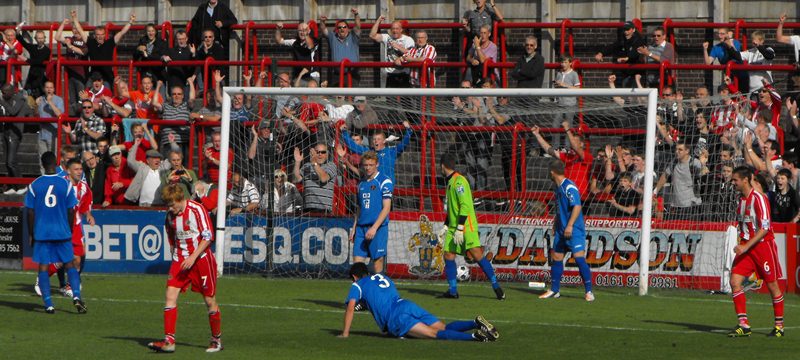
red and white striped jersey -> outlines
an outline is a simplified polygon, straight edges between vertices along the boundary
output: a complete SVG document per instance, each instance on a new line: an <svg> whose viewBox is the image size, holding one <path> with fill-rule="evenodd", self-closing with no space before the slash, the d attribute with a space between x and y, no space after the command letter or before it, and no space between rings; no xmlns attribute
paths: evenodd
<svg viewBox="0 0 800 360"><path fill-rule="evenodd" d="M738 209L738 233L741 240L745 242L755 236L756 232L760 229L764 229L768 230L767 235L760 241L774 241L774 234L771 226L770 205L767 196L752 189L750 193L747 197L741 198Z"/></svg>
<svg viewBox="0 0 800 360"><path fill-rule="evenodd" d="M91 206L93 202L93 196L87 182L83 179L79 182L77 184L73 183L68 174L65 178L72 184L79 204L75 206L75 224L73 225L79 226L82 224L82 220L81 215L86 213L91 210Z"/></svg>
<svg viewBox="0 0 800 360"><path fill-rule="evenodd" d="M173 253L173 261L181 262L192 254L199 245L202 240L213 241L213 234L210 219L207 211L201 204L191 200L188 200L185 208L179 215L175 215L168 211L165 223L169 240ZM205 252L199 256L214 256L208 247Z"/></svg>
<svg viewBox="0 0 800 360"><path fill-rule="evenodd" d="M421 47L416 46L410 50L407 55L408 58L420 58L429 59L434 63L437 55L434 45L426 44L425 46ZM420 72L420 68L413 67L411 70L410 76L414 85L419 86L421 85ZM429 87L435 87L435 72L431 67L427 79Z"/></svg>

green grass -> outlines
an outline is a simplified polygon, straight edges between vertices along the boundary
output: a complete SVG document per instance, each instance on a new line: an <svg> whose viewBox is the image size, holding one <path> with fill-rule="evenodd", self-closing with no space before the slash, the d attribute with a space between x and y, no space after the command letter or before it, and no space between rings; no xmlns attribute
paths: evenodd
<svg viewBox="0 0 800 360"><path fill-rule="evenodd" d="M748 309L755 332L749 339L728 339L724 333L736 323L730 297L686 291L654 291L647 297L635 296L635 289L597 289L595 303L584 303L581 289L565 288L559 300L537 300L535 292L519 284L506 285L507 301L496 301L488 284L465 284L460 288L461 300L448 300L435 298L446 289L442 283L416 282L397 282L401 295L414 301L443 320L470 319L479 313L494 322L502 334L500 341L493 343L474 343L392 339L381 335L369 314L360 313L355 316L353 332L349 339L336 338L342 326L343 304L349 285L348 281L284 279L268 279L244 276L220 278L217 298L221 305L225 350L212 356L216 358L252 359L257 357L274 359L423 358L441 359L488 358L524 359L560 356L568 358L632 358L636 356L652 359L716 358L729 359L745 354L749 357L792 358L800 351L797 310L800 306L797 296L789 294L786 299L787 338L777 339L765 337L772 324L772 306L768 296L748 293ZM33 273L0 272L0 310L3 314L0 329L3 358L72 358L137 359L150 355L145 343L162 337L162 311L165 276L128 276L84 274L84 296L90 312L79 316L66 298L55 297L56 315L45 315L40 299L32 293ZM205 307L199 294L187 292L179 300L176 359L203 356L209 333Z"/></svg>

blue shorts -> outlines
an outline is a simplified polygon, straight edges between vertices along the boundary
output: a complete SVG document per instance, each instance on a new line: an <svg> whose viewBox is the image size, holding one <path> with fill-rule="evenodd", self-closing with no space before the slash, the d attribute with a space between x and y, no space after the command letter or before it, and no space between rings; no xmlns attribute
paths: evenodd
<svg viewBox="0 0 800 360"><path fill-rule="evenodd" d="M354 238L354 243L353 256L368 258L375 260L386 256L386 250L388 243L388 225L383 225L378 228L374 237L371 241L365 239L365 235L371 226L356 226L356 230Z"/></svg>
<svg viewBox="0 0 800 360"><path fill-rule="evenodd" d="M579 232L573 232L572 237L568 239L563 238L563 235L556 232L554 238L553 246L553 250L558 253L564 254L569 251L574 254L575 253L586 250L586 238L585 233Z"/></svg>
<svg viewBox="0 0 800 360"><path fill-rule="evenodd" d="M73 247L71 239L60 241L35 241L33 248L33 261L39 264L43 264L68 263L72 261L74 256L73 251Z"/></svg>
<svg viewBox="0 0 800 360"><path fill-rule="evenodd" d="M429 327L440 320L411 301L403 299L396 303L391 317L388 322L387 327L389 333L397 337L405 336L410 330L414 326L419 323L423 323Z"/></svg>

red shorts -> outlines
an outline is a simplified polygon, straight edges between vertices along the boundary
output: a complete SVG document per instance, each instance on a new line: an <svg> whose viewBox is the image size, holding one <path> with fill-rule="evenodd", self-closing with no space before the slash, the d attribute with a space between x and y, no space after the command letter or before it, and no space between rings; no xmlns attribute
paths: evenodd
<svg viewBox="0 0 800 360"><path fill-rule="evenodd" d="M72 232L72 240L73 250L74 256L81 257L85 255L85 251L83 239L82 225L74 225Z"/></svg>
<svg viewBox="0 0 800 360"><path fill-rule="evenodd" d="M173 261L171 265L167 282L167 287L173 287L180 288L182 292L186 291L190 283L193 291L208 297L214 297L216 292L217 268L215 257L210 253L208 253L196 261L192 268L183 272L181 269L181 262Z"/></svg>
<svg viewBox="0 0 800 360"><path fill-rule="evenodd" d="M777 249L774 241L760 241L748 251L735 257L733 264L732 272L746 277L757 271L758 276L766 282L773 282L782 277L782 272L777 253Z"/></svg>

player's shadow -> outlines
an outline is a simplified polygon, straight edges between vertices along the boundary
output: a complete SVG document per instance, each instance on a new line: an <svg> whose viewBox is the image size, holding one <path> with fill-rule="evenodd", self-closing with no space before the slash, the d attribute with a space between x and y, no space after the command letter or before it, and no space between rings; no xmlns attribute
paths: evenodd
<svg viewBox="0 0 800 360"><path fill-rule="evenodd" d="M310 303L321 306L326 307L328 307L336 309L344 309L344 303L342 302L326 300L312 299L295 299L295 301L300 301Z"/></svg>
<svg viewBox="0 0 800 360"><path fill-rule="evenodd" d="M14 309L34 312L38 310L44 313L43 305L38 303L20 302L11 301L5 300L0 300L0 306L2 306Z"/></svg>
<svg viewBox="0 0 800 360"><path fill-rule="evenodd" d="M357 331L351 330L350 335L362 336L378 338L395 338L387 334L383 334L378 332L366 331ZM327 332L333 336L337 336L342 333L341 329L321 329Z"/></svg>
<svg viewBox="0 0 800 360"><path fill-rule="evenodd" d="M408 288L403 288L403 291L410 293L416 294L436 297L441 296L444 292L444 290L435 290L416 287L406 287Z"/></svg>
<svg viewBox="0 0 800 360"><path fill-rule="evenodd" d="M136 343L143 347L147 347L147 344L157 339L152 338L136 337L118 336L107 336L103 338L117 340L131 341ZM195 344L191 344L182 342L176 342L176 345L183 347L205 348L205 346Z"/></svg>
<svg viewBox="0 0 800 360"><path fill-rule="evenodd" d="M24 293L29 293L33 296L35 296L35 293L33 293L33 287L32 283L12 283L14 284L9 284L7 290L12 291L18 291ZM53 288L57 291L58 289L57 287L51 287L51 293Z"/></svg>
<svg viewBox="0 0 800 360"><path fill-rule="evenodd" d="M710 326L706 324L696 324L692 323L680 322L657 320L641 320L645 323L656 324L663 324L668 325L681 326L694 331L703 332L725 336L728 329L714 326Z"/></svg>

